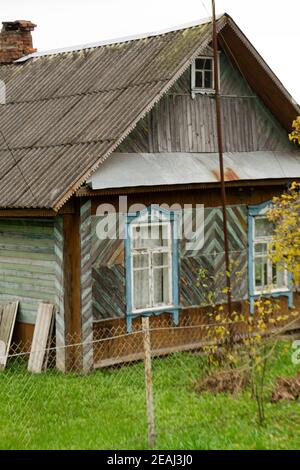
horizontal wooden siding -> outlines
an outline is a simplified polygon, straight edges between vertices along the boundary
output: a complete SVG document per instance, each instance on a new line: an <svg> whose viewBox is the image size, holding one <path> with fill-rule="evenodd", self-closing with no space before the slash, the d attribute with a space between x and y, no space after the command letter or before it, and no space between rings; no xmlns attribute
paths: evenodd
<svg viewBox="0 0 300 470"><path fill-rule="evenodd" d="M36 317L38 302L43 301L55 302L55 268L54 235L53 219L12 219L7 218L5 219L0 219L0 302L8 301L18 299L20 304L17 320L27 323L34 323Z"/></svg>

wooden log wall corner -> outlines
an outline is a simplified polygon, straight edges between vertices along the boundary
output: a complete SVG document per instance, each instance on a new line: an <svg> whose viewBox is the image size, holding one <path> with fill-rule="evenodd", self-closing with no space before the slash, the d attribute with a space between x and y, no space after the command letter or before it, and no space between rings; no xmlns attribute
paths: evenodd
<svg viewBox="0 0 300 470"><path fill-rule="evenodd" d="M91 370L93 366L93 322L92 299L92 268L91 249L92 241L91 218L91 208L92 210L91 200L81 202L80 213L80 231L81 265L81 318L82 340L83 345L82 350L83 358L83 371L87 372Z"/></svg>
<svg viewBox="0 0 300 470"><path fill-rule="evenodd" d="M63 272L64 298L64 323L65 353L65 371L82 371L82 356L80 344L81 338L80 283L80 209L78 201L73 213L63 215L64 258L63 263L64 268Z"/></svg>

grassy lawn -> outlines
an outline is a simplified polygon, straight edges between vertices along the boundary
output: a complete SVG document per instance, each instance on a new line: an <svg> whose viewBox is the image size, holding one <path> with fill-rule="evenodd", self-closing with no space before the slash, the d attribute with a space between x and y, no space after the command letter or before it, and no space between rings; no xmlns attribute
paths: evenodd
<svg viewBox="0 0 300 470"><path fill-rule="evenodd" d="M97 371L87 376L65 375L52 371L36 376L28 374L24 365L10 364L5 372L0 372L0 449L147 449L146 432L146 418L143 363L137 364L115 370ZM153 360L154 390L157 440L157 448L162 449L300 449L300 402L266 403L266 424L258 427L255 402L250 398L250 391L246 390L235 397L224 394L215 395L210 393L199 395L194 391L195 380L200 377L204 366L204 357L180 353L164 359ZM291 363L291 342L285 341L278 346L267 380L267 394L271 389L275 377L281 375L295 375L300 368Z"/></svg>

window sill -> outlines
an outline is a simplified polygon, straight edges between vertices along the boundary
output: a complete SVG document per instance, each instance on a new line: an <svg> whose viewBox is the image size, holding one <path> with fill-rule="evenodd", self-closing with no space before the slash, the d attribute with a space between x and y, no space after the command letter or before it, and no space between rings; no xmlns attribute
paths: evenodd
<svg viewBox="0 0 300 470"><path fill-rule="evenodd" d="M286 296L288 299L288 305L289 309L294 307L293 302L293 293L292 289L286 288L288 289L275 290L271 292L273 293L255 293L249 297L250 307L250 313L253 314L255 309L254 306L255 300L260 297L267 297L265 298L271 297L275 297Z"/></svg>
<svg viewBox="0 0 300 470"><path fill-rule="evenodd" d="M137 311L127 312L126 318L127 324L127 331L129 334L132 330L132 321L140 316L156 316L161 314L162 313L170 313L172 316L174 326L178 326L179 322L179 312L180 308L179 306L171 305L173 306L168 306L160 307L149 309L141 309Z"/></svg>
<svg viewBox="0 0 300 470"><path fill-rule="evenodd" d="M270 292L259 291L255 291L253 295L256 297L263 296L271 296L274 294L285 294L290 292L292 290L289 288L277 288L279 289L275 289Z"/></svg>
<svg viewBox="0 0 300 470"><path fill-rule="evenodd" d="M191 92L192 98L196 98L194 97L198 94L203 95L213 95L215 94L215 90L214 89L210 89L194 88L196 89L192 89Z"/></svg>
<svg viewBox="0 0 300 470"><path fill-rule="evenodd" d="M171 305L166 305L162 306L149 308L145 308L136 310L134 310L129 314L132 315L139 315L145 313L145 314L149 313L149 314L158 312L162 312L177 309L178 307L179 306Z"/></svg>

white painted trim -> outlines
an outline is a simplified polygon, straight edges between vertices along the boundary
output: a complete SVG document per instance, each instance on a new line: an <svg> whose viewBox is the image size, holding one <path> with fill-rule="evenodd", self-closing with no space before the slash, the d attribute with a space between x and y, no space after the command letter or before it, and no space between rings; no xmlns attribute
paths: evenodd
<svg viewBox="0 0 300 470"><path fill-rule="evenodd" d="M133 228L140 226L166 226L169 244L165 246L139 250L132 247L130 251L131 265L131 296L132 314L148 311L155 311L164 308L168 308L172 307L172 287L173 283L172 262L172 225L171 221L158 221L147 223L143 221L140 223L137 221L130 225L130 235L131 245L133 240ZM133 257L140 254L148 256L148 262L149 290L148 292L150 305L145 307L136 309L135 307L134 290L134 272L144 270L147 268L133 268ZM164 253L168 254L168 265L158 267L161 268L168 267L168 298L170 299L170 303L154 303L154 270L155 268L152 261L154 254Z"/></svg>
<svg viewBox="0 0 300 470"><path fill-rule="evenodd" d="M198 55L193 61L191 67L191 93L193 100L197 94L207 95L211 95L215 94L215 90L214 69L214 60L213 56L207 55ZM212 59L212 88L202 88L196 87L196 67L195 63L196 59ZM219 83L221 87L220 63L220 56L221 52L219 50L218 53L218 67Z"/></svg>
<svg viewBox="0 0 300 470"><path fill-rule="evenodd" d="M271 288L270 293L283 292L289 292L289 288L288 271L284 269L284 285L280 287L272 287L272 267L273 263L268 257L268 252L265 256L262 254L256 255L255 250L255 245L260 243L264 243L268 245L272 242L273 237L269 236L255 237L255 224L258 219L264 219L268 218L264 214L266 211L264 207L259 215L253 217L253 234L252 238L253 242L252 244L253 260L253 274L252 272L253 280L253 287L254 295L260 295L266 293L265 289ZM257 288L255 280L255 271L256 259L260 258L267 258L267 285Z"/></svg>

